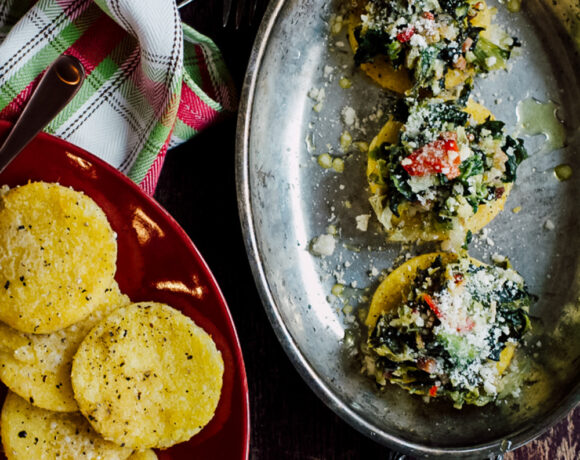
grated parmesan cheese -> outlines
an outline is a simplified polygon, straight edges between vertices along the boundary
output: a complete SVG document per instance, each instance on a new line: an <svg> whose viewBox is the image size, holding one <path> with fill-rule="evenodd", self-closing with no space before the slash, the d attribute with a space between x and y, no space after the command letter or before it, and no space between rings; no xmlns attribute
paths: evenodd
<svg viewBox="0 0 580 460"><path fill-rule="evenodd" d="M311 246L311 252L315 255L323 257L330 256L335 252L336 241L333 235L323 234L313 239Z"/></svg>
<svg viewBox="0 0 580 460"><path fill-rule="evenodd" d="M356 221L356 228L361 231L366 232L368 228L369 218L370 220L371 215L369 214L363 214L355 217Z"/></svg>

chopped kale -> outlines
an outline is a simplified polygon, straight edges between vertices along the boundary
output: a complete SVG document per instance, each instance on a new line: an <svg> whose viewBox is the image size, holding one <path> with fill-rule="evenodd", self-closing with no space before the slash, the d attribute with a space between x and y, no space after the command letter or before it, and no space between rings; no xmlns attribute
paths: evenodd
<svg viewBox="0 0 580 460"><path fill-rule="evenodd" d="M387 315L382 315L379 319L369 338L369 344L374 348L386 347L394 354L402 353L405 346L413 347L415 343L415 333L410 333L404 332L397 328L389 326Z"/></svg>
<svg viewBox="0 0 580 460"><path fill-rule="evenodd" d="M388 179L389 195L389 207L395 216L399 217L399 213L398 208L400 204L406 201L412 201L414 196L407 181L403 179L402 175L395 174L391 174ZM407 173L403 171L402 173L408 177Z"/></svg>
<svg viewBox="0 0 580 460"><path fill-rule="evenodd" d="M472 51L475 57L475 64L484 71L490 71L505 68L506 63L511 54L511 50L502 48L484 37L479 37L476 45Z"/></svg>
<svg viewBox="0 0 580 460"><path fill-rule="evenodd" d="M511 281L506 281L501 287L501 288L494 293L500 303L506 305L506 307L514 305L520 301L529 299L529 295L526 289L518 286L515 282Z"/></svg>
<svg viewBox="0 0 580 460"><path fill-rule="evenodd" d="M505 182L514 182L516 179L516 170L521 162L528 157L527 151L524 146L523 140L519 138L515 139L510 136L506 136L505 144L502 149L506 154L508 158L506 165L506 170L504 175L505 179Z"/></svg>
<svg viewBox="0 0 580 460"><path fill-rule="evenodd" d="M469 114L466 112L459 106L450 101L443 103L430 105L430 112L429 121L431 125L441 126L445 123L452 123L458 126L465 126L469 118Z"/></svg>
<svg viewBox="0 0 580 460"><path fill-rule="evenodd" d="M408 173L404 170L400 164L401 155L405 155L404 150L399 146L383 146L383 151L387 159L384 163L384 170L381 171L389 190L389 207L394 214L399 217L398 207L402 202L414 200L415 195L412 191L408 182L409 177Z"/></svg>
<svg viewBox="0 0 580 460"><path fill-rule="evenodd" d="M465 181L470 177L484 173L484 169L483 152L479 151L480 152L474 152L474 154L461 163L460 168L461 173L459 179L467 188L469 184Z"/></svg>
<svg viewBox="0 0 580 460"><path fill-rule="evenodd" d="M388 33L381 29L368 29L364 35L361 34L361 28L359 25L354 32L358 47L355 53L354 59L357 66L363 63L372 62L378 56L386 56L394 65L398 65L399 57L403 46L397 41L391 39Z"/></svg>
<svg viewBox="0 0 580 460"><path fill-rule="evenodd" d="M470 290L471 296L477 301L488 307L495 302L502 304L504 309L510 309L519 308L524 302L524 306L528 306L531 300L530 294L527 291L525 285L521 286L515 282L510 280L505 280L502 284L496 285L485 290L472 286ZM485 267L480 267L470 266L470 272L473 275L480 271L486 271L490 274L497 273L497 271L502 269L491 266Z"/></svg>
<svg viewBox="0 0 580 460"><path fill-rule="evenodd" d="M464 0L440 0L439 3L442 9L447 13L457 19L463 18L467 14L469 7L469 3Z"/></svg>
<svg viewBox="0 0 580 460"><path fill-rule="evenodd" d="M468 249L468 245L472 242L473 236L473 234L471 230L468 230L466 234L464 243L462 246L462 248L466 250Z"/></svg>
<svg viewBox="0 0 580 460"><path fill-rule="evenodd" d="M397 369L398 365L399 364L387 358L382 356L377 358L376 363L377 367L384 371L393 371Z"/></svg>
<svg viewBox="0 0 580 460"><path fill-rule="evenodd" d="M440 52L440 48L435 45L430 45L420 51L419 57L414 69L414 79L417 87L424 87L428 86L428 81L434 76L434 66Z"/></svg>
<svg viewBox="0 0 580 460"><path fill-rule="evenodd" d="M490 351L488 357L490 359L497 362L500 361L500 357L501 353L506 347L505 341L501 341L494 338L490 335L488 338L488 342L490 347Z"/></svg>
<svg viewBox="0 0 580 460"><path fill-rule="evenodd" d="M479 34L486 28L471 26L471 22L466 32L466 36L472 40L473 42L470 48L471 50L475 46L476 46L477 42L479 39Z"/></svg>
<svg viewBox="0 0 580 460"><path fill-rule="evenodd" d="M506 340L510 338L520 339L530 328L530 320L529 316L525 311L520 309L516 309L500 308L499 313L505 320L505 321L509 326L510 333L506 336Z"/></svg>
<svg viewBox="0 0 580 460"><path fill-rule="evenodd" d="M489 359L496 361L500 361L500 355L507 343L508 339L520 340L523 336L531 327L529 315L523 309L512 309L505 306L500 306L497 313L503 320L505 325L507 325L507 334L502 326L501 332L497 338L492 333L488 338L488 342L490 346L490 350Z"/></svg>
<svg viewBox="0 0 580 460"><path fill-rule="evenodd" d="M490 131L493 138L496 139L501 139L504 134L503 130L505 123L501 121L496 120L492 120L492 119L488 117L485 122L477 126L477 129L476 129L478 136L481 136L481 132L484 130Z"/></svg>
<svg viewBox="0 0 580 460"><path fill-rule="evenodd" d="M389 177L389 185L391 186L407 200L412 200L414 195L410 188L409 183L404 179L408 179L408 174L403 171L399 171L398 173L396 172Z"/></svg>
<svg viewBox="0 0 580 460"><path fill-rule="evenodd" d="M392 62L396 69L399 65L399 56L401 51L403 47L401 43L397 41L393 41L388 45L386 54L391 62Z"/></svg>
<svg viewBox="0 0 580 460"><path fill-rule="evenodd" d="M409 102L404 99L397 99L393 111L393 117L395 121L404 122L408 119L409 115Z"/></svg>
<svg viewBox="0 0 580 460"><path fill-rule="evenodd" d="M465 107L467 103L473 87L473 80L469 77L465 82L459 96L456 101L456 104L461 107Z"/></svg>
<svg viewBox="0 0 580 460"><path fill-rule="evenodd" d="M447 63L448 66L452 66L457 59L463 55L461 48L455 44L455 46L449 46L450 40L445 40L446 45L439 53L438 57L442 60Z"/></svg>

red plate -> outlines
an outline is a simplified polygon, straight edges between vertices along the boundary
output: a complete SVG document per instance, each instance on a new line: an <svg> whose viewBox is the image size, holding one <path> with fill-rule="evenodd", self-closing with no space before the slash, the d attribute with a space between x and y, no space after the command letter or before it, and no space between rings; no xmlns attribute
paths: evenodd
<svg viewBox="0 0 580 460"><path fill-rule="evenodd" d="M249 455L249 409L247 380L240 345L231 316L223 296L212 274L196 248L179 224L156 202L141 191L133 182L106 163L78 147L50 135L40 134L29 145L0 175L0 183L14 186L33 181L57 182L83 192L95 200L104 211L118 236L118 257L116 278L122 291L134 301L155 301L167 303L182 311L212 336L222 354L225 366L223 390L214 418L204 429L189 441L158 453L160 459L247 459ZM0 139L4 138L10 124L0 120Z"/></svg>

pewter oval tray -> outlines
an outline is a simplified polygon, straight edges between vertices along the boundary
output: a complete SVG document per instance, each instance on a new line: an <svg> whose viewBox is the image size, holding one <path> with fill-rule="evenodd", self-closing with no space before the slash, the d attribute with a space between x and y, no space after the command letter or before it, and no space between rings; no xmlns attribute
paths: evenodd
<svg viewBox="0 0 580 460"><path fill-rule="evenodd" d="M237 174L239 207L248 253L259 291L276 334L299 373L326 404L357 429L381 443L406 452L434 456L482 456L504 452L529 441L573 408L580 400L580 221L578 204L580 200L580 135L579 36L578 7L571 2L554 5L534 0L524 2L521 12L511 13L499 3L496 21L522 40L522 50L508 71L478 79L473 95L507 125L509 132L523 134L516 115L517 104L534 98L545 105L552 102L567 133L566 147L546 152L545 136L523 136L531 156L519 168L517 181L504 210L470 246L470 254L487 262L496 255L507 256L539 298L532 310L535 329L517 362L530 373L519 396L509 398L509 403L456 410L446 403L437 401L427 404L392 385L382 394L364 377L345 343L345 335L356 338L353 319L379 281L381 273L411 254L429 251L429 246L406 247L386 242L373 215L365 232L357 228L357 217L371 214L365 176L365 155L352 148L342 153L339 138L346 129L356 141L369 141L385 121L394 100L354 67L344 32L331 35L329 21L339 10L340 2L313 0L272 0L261 26L247 73L239 116L237 146ZM317 257L311 253L312 240L327 232L335 233L336 246L331 256ZM346 162L343 174L319 167L316 158L328 151ZM347 302L354 307L352 314L343 308L345 301L330 294L337 281L347 286ZM555 166L568 163L573 169L572 179L560 183L553 174ZM353 109L357 120L350 126L342 115L346 106ZM338 85L341 76L353 82L348 90Z"/></svg>

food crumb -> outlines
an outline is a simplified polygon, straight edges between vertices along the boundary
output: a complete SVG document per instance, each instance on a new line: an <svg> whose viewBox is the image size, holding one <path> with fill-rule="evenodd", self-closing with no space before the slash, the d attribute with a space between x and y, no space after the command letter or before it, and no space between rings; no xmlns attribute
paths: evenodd
<svg viewBox="0 0 580 460"><path fill-rule="evenodd" d="M342 110L341 114L344 122L347 126L351 126L355 123L356 119L356 114L355 110L351 107L349 106L345 106Z"/></svg>
<svg viewBox="0 0 580 460"><path fill-rule="evenodd" d="M366 232L368 228L368 224L371 216L370 214L362 214L355 217L356 221L356 226L357 230L359 230L363 232Z"/></svg>
<svg viewBox="0 0 580 460"><path fill-rule="evenodd" d="M311 252L315 255L323 257L330 256L334 253L336 243L335 239L332 235L324 234L317 237L312 240L311 248Z"/></svg>
<svg viewBox="0 0 580 460"><path fill-rule="evenodd" d="M340 173L344 172L344 160L341 158L334 158L332 162L332 167L336 172Z"/></svg>
<svg viewBox="0 0 580 460"><path fill-rule="evenodd" d="M339 81L339 84L341 88L346 89L350 88L352 86L352 82L346 77L342 77Z"/></svg>
<svg viewBox="0 0 580 460"><path fill-rule="evenodd" d="M345 131L341 134L340 141L340 146L342 151L345 152L348 150L352 143L352 138L351 134L347 131Z"/></svg>
<svg viewBox="0 0 580 460"><path fill-rule="evenodd" d="M494 253L491 258L494 263L499 264L503 263L506 261L506 257L497 253Z"/></svg>
<svg viewBox="0 0 580 460"><path fill-rule="evenodd" d="M330 81L332 81L332 77L334 70L335 69L331 66L327 65L324 68L324 77Z"/></svg>
<svg viewBox="0 0 580 460"><path fill-rule="evenodd" d="M332 167L333 160L331 156L327 153L323 153L317 157L317 161L319 165L320 166L325 169L328 169Z"/></svg>
<svg viewBox="0 0 580 460"><path fill-rule="evenodd" d="M324 88L316 89L318 88L312 88L307 95L317 103L313 106L313 110L317 112L320 112L321 110L326 96Z"/></svg>

